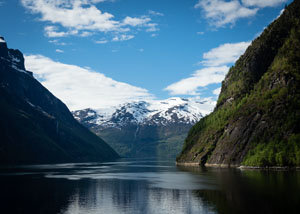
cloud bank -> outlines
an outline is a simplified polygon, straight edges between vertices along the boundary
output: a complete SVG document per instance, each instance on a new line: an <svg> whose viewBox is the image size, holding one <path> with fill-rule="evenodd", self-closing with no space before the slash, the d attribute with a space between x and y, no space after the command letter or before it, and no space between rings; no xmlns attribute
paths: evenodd
<svg viewBox="0 0 300 214"><path fill-rule="evenodd" d="M264 8L265 7L274 7L279 5L280 4L287 2L287 0L242 0L242 3L247 6L254 7Z"/></svg>
<svg viewBox="0 0 300 214"><path fill-rule="evenodd" d="M200 8L208 22L211 26L219 28L219 27L223 27L229 24L234 25L237 20L243 18L247 18L255 16L260 9L267 7L274 7L286 2L288 0L240 0L242 1L236 0L232 0L228 1L222 0L198 0L198 2L195 6L196 9Z"/></svg>
<svg viewBox="0 0 300 214"><path fill-rule="evenodd" d="M21 0L22 5L33 14L38 14L41 16L39 20L48 24L44 28L45 35L48 37L63 37L75 35L86 37L91 35L95 32L100 32L105 33L109 32L116 35L120 34L124 36L134 28L143 29L148 32L158 31L157 23L153 23L151 17L144 15L140 17L134 17L126 16L124 19L116 20L114 15L110 13L101 11L96 5L96 4L109 0L31 0ZM156 13L152 11L149 15Z"/></svg>
<svg viewBox="0 0 300 214"><path fill-rule="evenodd" d="M229 43L223 44L216 48L211 49L209 52L203 54L203 59L205 59L199 63L203 64L205 66L218 66L235 62L244 52L246 49L251 43L252 42L242 42L238 43Z"/></svg>
<svg viewBox="0 0 300 214"><path fill-rule="evenodd" d="M71 110L75 110L87 108L93 108L98 109L103 108L107 108L121 104L126 102L142 100L150 100L154 98L146 89L137 87L121 82L116 81L102 74L87 68L83 68L75 65L64 64L53 60L44 56L38 55L29 55L25 57L25 65L27 69L33 72L35 77L48 89L56 96L64 102Z"/></svg>
<svg viewBox="0 0 300 214"><path fill-rule="evenodd" d="M230 68L226 66L222 66L220 67L210 67L201 69L194 72L191 77L183 79L166 87L165 90L170 92L169 93L172 95L199 95L198 89L201 87L204 87L210 84L219 83L223 80L229 69Z"/></svg>
<svg viewBox="0 0 300 214"><path fill-rule="evenodd" d="M250 42L241 42L239 43L229 43L223 44L216 48L214 48L207 52L203 54L203 61L197 64L201 64L204 65L204 68L195 71L191 76L192 77L185 78L166 87L164 90L168 91L172 95L198 95L200 94L199 90L211 84L221 83L224 79L226 75L229 70L229 65L233 63L244 53L246 49L250 44ZM212 91L214 95L218 95L220 89Z"/></svg>

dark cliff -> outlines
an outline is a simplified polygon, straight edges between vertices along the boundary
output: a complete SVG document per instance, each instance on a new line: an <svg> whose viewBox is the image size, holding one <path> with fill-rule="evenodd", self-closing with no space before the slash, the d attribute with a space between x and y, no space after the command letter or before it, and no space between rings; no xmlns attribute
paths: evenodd
<svg viewBox="0 0 300 214"><path fill-rule="evenodd" d="M259 37L255 39L245 52L230 70L222 84L222 89L215 110L208 116L200 120L190 131L181 153L177 158L177 163L188 162L201 164L265 166L300 166L300 48L300 1L296 0L288 6L280 17L267 27Z"/></svg>
<svg viewBox="0 0 300 214"><path fill-rule="evenodd" d="M24 65L24 58L21 52L17 50L8 49L3 37L1 37L0 44L0 164L33 163L79 162L80 161L103 161L118 158L117 153L109 147L106 143L76 121L64 103L55 97L34 78L31 72L26 71Z"/></svg>

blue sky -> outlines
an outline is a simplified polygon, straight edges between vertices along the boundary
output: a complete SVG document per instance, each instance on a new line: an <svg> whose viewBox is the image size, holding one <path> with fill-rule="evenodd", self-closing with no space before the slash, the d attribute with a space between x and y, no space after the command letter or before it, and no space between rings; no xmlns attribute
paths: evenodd
<svg viewBox="0 0 300 214"><path fill-rule="evenodd" d="M72 110L90 107L95 108L105 108L128 101L138 100L165 99L172 96L189 97L196 99L217 99L218 91L221 82L229 68L244 51L253 39L262 32L264 28L278 16L285 5L290 3L290 0L183 0L39 0L0 0L0 14L1 22L0 35L4 36L9 47L20 49L26 56L26 67L35 73L35 77L52 92L66 103Z"/></svg>

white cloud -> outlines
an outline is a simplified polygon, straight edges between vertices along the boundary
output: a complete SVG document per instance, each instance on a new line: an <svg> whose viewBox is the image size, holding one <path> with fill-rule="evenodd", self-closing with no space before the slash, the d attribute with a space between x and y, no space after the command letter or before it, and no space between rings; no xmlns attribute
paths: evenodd
<svg viewBox="0 0 300 214"><path fill-rule="evenodd" d="M241 18L245 18L253 16L257 13L258 9L256 8L249 8L242 6L238 0L227 1L221 0L199 0L199 1L195 6L195 8L201 8L203 9L205 18L209 20L209 22L212 26L219 27L229 24L234 24L237 20Z"/></svg>
<svg viewBox="0 0 300 214"><path fill-rule="evenodd" d="M46 36L51 38L56 37L65 37L71 35L75 35L79 32L76 30L71 30L67 32L59 31L58 32L58 27L54 26L46 26L44 29Z"/></svg>
<svg viewBox="0 0 300 214"><path fill-rule="evenodd" d="M130 35L122 34L123 35L118 35L113 38L112 41L117 42L121 41L125 41L130 40L134 38L134 35Z"/></svg>
<svg viewBox="0 0 300 214"><path fill-rule="evenodd" d="M64 53L64 51L60 49L56 49L56 52L60 53Z"/></svg>
<svg viewBox="0 0 300 214"><path fill-rule="evenodd" d="M163 13L151 10L148 11L150 15L157 16L164 16L164 14Z"/></svg>
<svg viewBox="0 0 300 214"><path fill-rule="evenodd" d="M155 23L151 23L151 18L144 16L139 17L139 18L127 16L122 20L116 20L113 14L100 11L94 4L106 1L104 0L30 0L21 0L23 6L28 9L32 13L41 15L40 21L51 23L51 25L45 27L45 35L49 37L63 37L73 35L78 35L84 37L92 35L95 32L127 32L131 30L130 28L137 27L143 27L149 31L154 29L152 25L158 25ZM64 30L58 31L61 27Z"/></svg>
<svg viewBox="0 0 300 214"><path fill-rule="evenodd" d="M143 16L139 18L135 18L129 17L128 16L123 20L122 25L126 25L134 27L144 27L146 28L146 32L152 32L157 31L160 29L156 27L159 25L156 23L150 23L151 20L152 19L146 16Z"/></svg>
<svg viewBox="0 0 300 214"><path fill-rule="evenodd" d="M145 32L152 32L159 31L159 28L157 28L157 24L155 23L148 23L146 26L149 28L145 30L147 31Z"/></svg>
<svg viewBox="0 0 300 214"><path fill-rule="evenodd" d="M197 35L204 35L204 32L197 32Z"/></svg>
<svg viewBox="0 0 300 214"><path fill-rule="evenodd" d="M203 58L204 60L200 63L206 66L219 66L227 64L233 63L244 53L246 49L251 43L252 42L241 42L239 43L229 43L223 44L216 48L211 49L209 52L203 54Z"/></svg>
<svg viewBox="0 0 300 214"><path fill-rule="evenodd" d="M25 57L25 62L26 68L34 73L35 77L37 77L45 87L49 89L52 93L66 103L68 107L72 110L82 109L90 107L91 108L108 108L125 102L141 100L148 100L153 99L153 96L145 89L137 87L121 82L116 81L100 73L93 71L88 68L84 68L74 65L65 64L51 60L52 59L39 55L30 55Z"/></svg>
<svg viewBox="0 0 300 214"><path fill-rule="evenodd" d="M59 1L35 0L21 0L23 5L31 11L31 12L41 14L42 16L41 21L49 21L52 23L60 24L64 27L68 28L72 28L78 30L97 30L105 32L109 31L114 30L118 27L118 22L113 20L114 16L108 13L103 13L99 10L93 5L90 5L86 7L82 7L84 2L89 3L86 1L75 0L73 1L63 0Z"/></svg>
<svg viewBox="0 0 300 214"><path fill-rule="evenodd" d="M123 25L128 25L136 27L134 26L140 26L145 24L149 22L150 21L152 20L148 17L144 17L146 16L139 18L135 18L129 17L127 16L123 21Z"/></svg>
<svg viewBox="0 0 300 214"><path fill-rule="evenodd" d="M226 66L222 66L220 67L210 67L201 69L196 71L191 77L183 79L166 87L164 90L168 91L172 95L199 95L198 88L207 86L211 84L218 83L222 82L229 69L230 68Z"/></svg>
<svg viewBox="0 0 300 214"><path fill-rule="evenodd" d="M221 87L218 88L214 90L213 89L213 94L218 96L219 95L221 91Z"/></svg>
<svg viewBox="0 0 300 214"><path fill-rule="evenodd" d="M242 2L245 6L258 7L262 8L267 7L274 7L279 5L280 4L287 2L287 0L242 0Z"/></svg>
<svg viewBox="0 0 300 214"><path fill-rule="evenodd" d="M255 16L260 9L267 7L274 7L279 5L289 0L228 0L230 1L222 0L198 0L198 2L195 6L195 8L201 8L204 13L204 17L209 20L209 24L215 27L221 27L225 26L229 24L234 25L237 20L243 18L247 18Z"/></svg>
<svg viewBox="0 0 300 214"><path fill-rule="evenodd" d="M82 31L84 32L81 32L79 36L82 37L86 37L90 36L94 34L93 32L86 31Z"/></svg>
<svg viewBox="0 0 300 214"><path fill-rule="evenodd" d="M61 42L57 39L53 39L55 40L49 40L49 44L50 43L57 45L63 46L68 45L66 43L62 42Z"/></svg>
<svg viewBox="0 0 300 214"><path fill-rule="evenodd" d="M278 18L284 13L285 9L282 9L277 17Z"/></svg>
<svg viewBox="0 0 300 214"><path fill-rule="evenodd" d="M229 65L235 62L246 49L250 44L250 42L242 42L238 43L229 43L223 44L216 48L214 48L207 52L203 54L203 60L199 63L205 67L198 70L193 73L191 77L185 78L166 87L164 90L168 91L172 95L199 95L201 89L211 84L216 84L221 83L224 79L226 75L229 70ZM219 93L218 90L214 90L213 94L217 95Z"/></svg>

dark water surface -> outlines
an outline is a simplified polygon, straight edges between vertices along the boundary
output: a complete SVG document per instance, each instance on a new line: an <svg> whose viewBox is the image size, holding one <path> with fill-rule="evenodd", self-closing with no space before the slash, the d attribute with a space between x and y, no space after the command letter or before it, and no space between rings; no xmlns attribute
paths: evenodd
<svg viewBox="0 0 300 214"><path fill-rule="evenodd" d="M197 167L176 167L173 162L145 161L135 161L125 160L125 161L106 163L63 164L53 165L37 165L0 168L0 213L43 214L53 213L68 214L109 214L126 213L130 214L181 213L206 213L210 214L225 213L244 213L248 214L265 213L300 213L300 172L292 171L255 171L232 169L205 169Z"/></svg>

